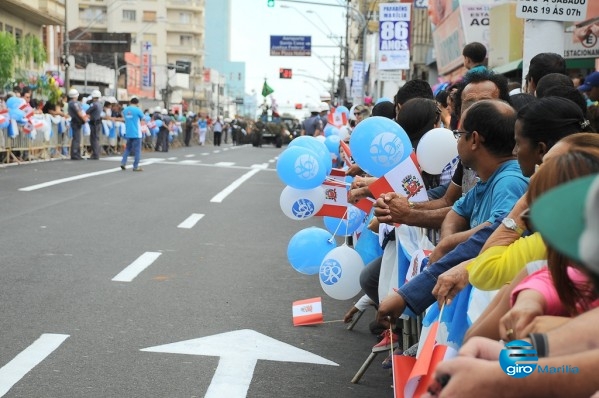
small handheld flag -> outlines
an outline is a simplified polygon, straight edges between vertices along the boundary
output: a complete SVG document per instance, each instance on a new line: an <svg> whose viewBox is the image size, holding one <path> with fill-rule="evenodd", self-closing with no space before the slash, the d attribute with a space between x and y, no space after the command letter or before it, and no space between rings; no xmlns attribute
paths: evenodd
<svg viewBox="0 0 599 398"><path fill-rule="evenodd" d="M314 298L306 299L293 302L292 306L293 326L299 326L310 325L323 323L323 317L321 297L316 297Z"/></svg>
<svg viewBox="0 0 599 398"><path fill-rule="evenodd" d="M261 93L263 97L266 97L274 92L274 91L267 83L265 79L262 90L262 93Z"/></svg>

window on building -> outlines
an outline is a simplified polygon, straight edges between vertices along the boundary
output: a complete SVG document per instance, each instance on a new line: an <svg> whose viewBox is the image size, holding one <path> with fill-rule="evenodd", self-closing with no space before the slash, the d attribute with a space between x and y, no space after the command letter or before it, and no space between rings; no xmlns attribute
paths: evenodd
<svg viewBox="0 0 599 398"><path fill-rule="evenodd" d="M142 21L145 22L156 22L157 20L157 15L156 11L143 11Z"/></svg>
<svg viewBox="0 0 599 398"><path fill-rule="evenodd" d="M5 24L5 32L6 32L12 35L13 33L13 28L12 26L7 24L6 26Z"/></svg>
<svg viewBox="0 0 599 398"><path fill-rule="evenodd" d="M93 22L96 23L106 23L106 14L105 9L98 7L88 7L84 8L79 8L79 19L83 22L88 23L88 24Z"/></svg>
<svg viewBox="0 0 599 398"><path fill-rule="evenodd" d="M180 45L182 46L193 47L193 36L191 35L181 35L180 38Z"/></svg>
<svg viewBox="0 0 599 398"><path fill-rule="evenodd" d="M122 15L123 21L130 22L135 22L136 20L136 11L134 10L122 10Z"/></svg>
<svg viewBox="0 0 599 398"><path fill-rule="evenodd" d="M15 39L18 45L20 43L23 36L23 31L20 29L16 28L15 31Z"/></svg>
<svg viewBox="0 0 599 398"><path fill-rule="evenodd" d="M0 22L0 32L4 30L4 26L2 22Z"/></svg>
<svg viewBox="0 0 599 398"><path fill-rule="evenodd" d="M191 22L192 16L190 12L180 12L179 15L179 23L184 24L190 24Z"/></svg>

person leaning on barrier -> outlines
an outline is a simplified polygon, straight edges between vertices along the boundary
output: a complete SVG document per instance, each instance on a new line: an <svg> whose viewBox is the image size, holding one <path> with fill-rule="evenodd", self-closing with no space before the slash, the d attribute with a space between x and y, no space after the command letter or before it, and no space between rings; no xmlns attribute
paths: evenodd
<svg viewBox="0 0 599 398"><path fill-rule="evenodd" d="M444 387L430 392L428 396L444 398L457 397L465 398L498 395L490 392L500 392L501 396L517 398L522 397L560 397L581 398L596 397L599 390L599 380L596 376L596 370L599 366L599 336L596 332L596 326L599 319L599 308L595 308L576 317L564 324L545 333L532 333L522 340L531 343L536 351L538 359L532 372L522 379L511 378L502 370L499 360L504 346L501 342L481 337L474 337L461 348L457 358L441 363L436 367L435 378ZM532 224L552 249L569 259L570 263L586 273L591 280L595 294L599 293L599 230L595 221L599 216L599 174L576 179L544 193L531 204L530 215Z"/></svg>
<svg viewBox="0 0 599 398"><path fill-rule="evenodd" d="M397 318L402 314L407 305L418 315L436 301L431 292L438 276L449 268L460 263L447 262L435 265L460 244L470 244L469 240L479 231L496 223L511 210L515 203L524 194L529 180L523 176L517 161L513 158L514 136L513 129L516 113L510 105L502 101L492 100L484 100L476 103L463 113L462 130L456 133L459 154L464 166L475 170L480 179L476 186L454 204L441 224L441 239L429 258L429 266L420 274L401 287L396 294L392 294L381 302L377 315L377 320L382 321L388 317Z"/></svg>

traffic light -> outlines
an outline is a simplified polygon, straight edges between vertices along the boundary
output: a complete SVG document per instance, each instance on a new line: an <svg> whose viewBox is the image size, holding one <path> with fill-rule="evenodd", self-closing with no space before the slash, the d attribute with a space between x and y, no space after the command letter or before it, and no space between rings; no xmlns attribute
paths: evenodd
<svg viewBox="0 0 599 398"><path fill-rule="evenodd" d="M274 7L275 3L275 0L268 0L267 2L267 6L270 7Z"/></svg>
<svg viewBox="0 0 599 398"><path fill-rule="evenodd" d="M291 79L292 77L292 69L288 68L280 68L279 73L280 78L283 79Z"/></svg>

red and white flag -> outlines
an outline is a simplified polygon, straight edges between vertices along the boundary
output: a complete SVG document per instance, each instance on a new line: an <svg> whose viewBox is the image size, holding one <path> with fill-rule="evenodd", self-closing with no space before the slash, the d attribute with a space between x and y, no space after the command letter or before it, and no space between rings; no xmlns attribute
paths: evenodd
<svg viewBox="0 0 599 398"><path fill-rule="evenodd" d="M341 155L342 159L346 165L353 165L355 162L351 154L351 150L349 146L345 141L341 140L340 143Z"/></svg>
<svg viewBox="0 0 599 398"><path fill-rule="evenodd" d="M457 356L457 351L446 345L438 344L437 339L440 320L436 320L430 327L429 333L422 342L423 346L418 357L418 358L409 357L402 355L393 355L392 361L394 388L394 398L407 398L420 397L425 393L433 379L435 370L438 364L442 361ZM438 318L440 319L443 312L443 307Z"/></svg>
<svg viewBox="0 0 599 398"><path fill-rule="evenodd" d="M325 192L325 199L323 207L314 216L328 216L338 218L346 218L346 213L348 208L347 195L347 184L345 181L345 172L341 169L333 168L330 174L322 185L321 185Z"/></svg>
<svg viewBox="0 0 599 398"><path fill-rule="evenodd" d="M306 299L293 302L292 308L293 324L295 326L311 325L323 323L323 317L321 297L314 298Z"/></svg>
<svg viewBox="0 0 599 398"><path fill-rule="evenodd" d="M368 186L375 199L386 193L393 192L406 196L409 201L416 202L428 201L425 185L419 170L415 163L411 155L390 171Z"/></svg>
<svg viewBox="0 0 599 398"><path fill-rule="evenodd" d="M336 127L340 127L344 126L348 124L348 121L346 113L342 112L336 112L333 108L330 113L328 115L327 120L328 124L330 124Z"/></svg>

